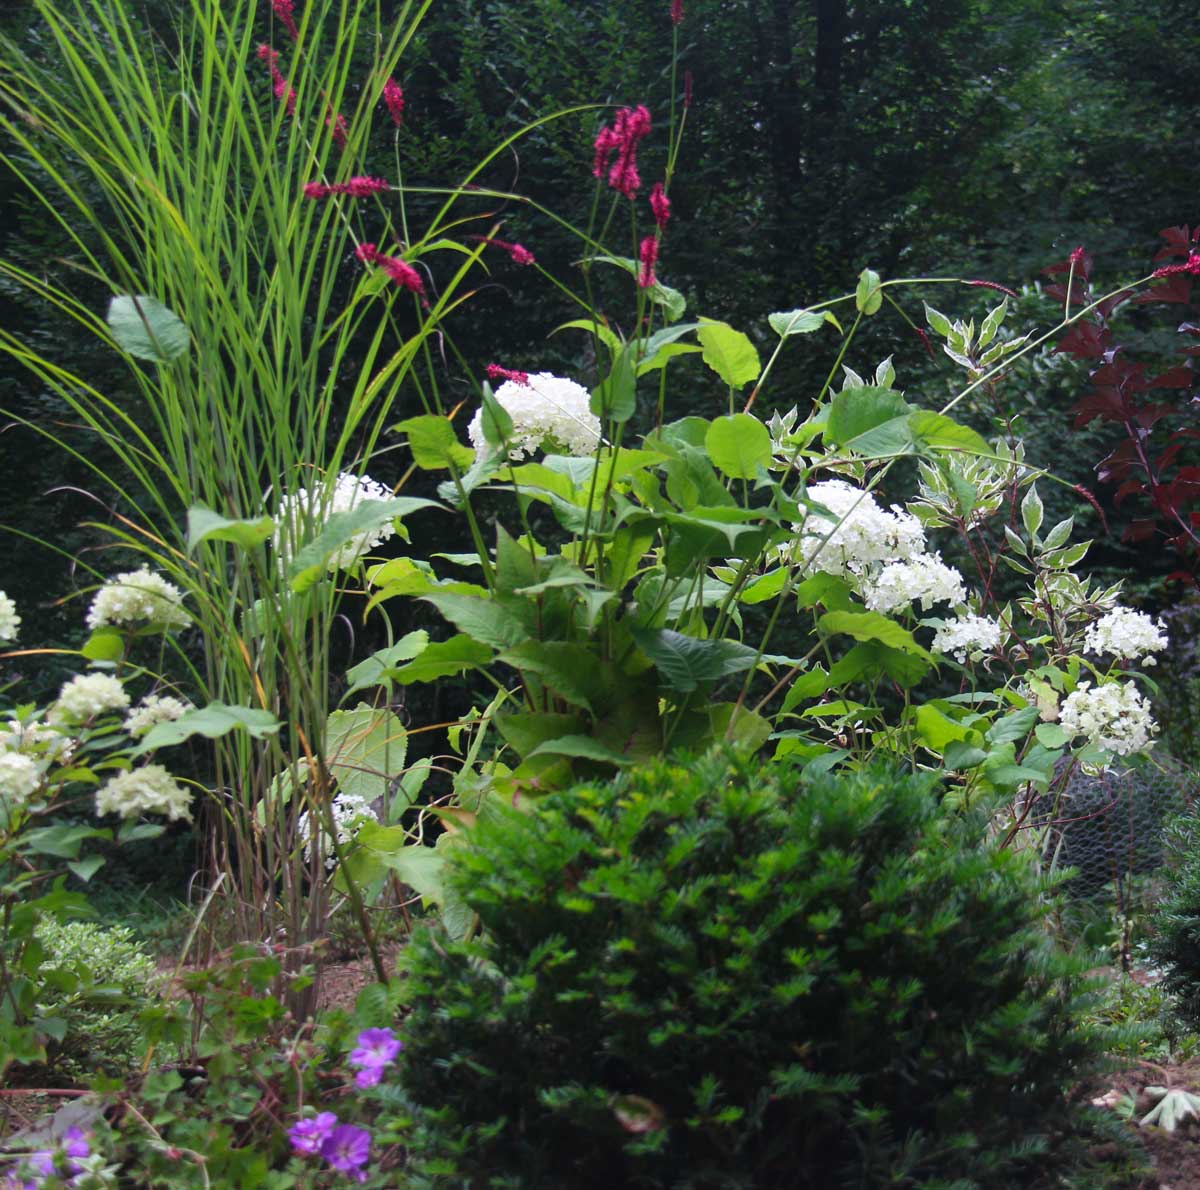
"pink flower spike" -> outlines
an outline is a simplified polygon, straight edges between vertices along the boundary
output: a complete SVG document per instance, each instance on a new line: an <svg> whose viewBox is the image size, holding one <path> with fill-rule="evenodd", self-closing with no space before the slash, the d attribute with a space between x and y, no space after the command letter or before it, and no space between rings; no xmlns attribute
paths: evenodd
<svg viewBox="0 0 1200 1190"><path fill-rule="evenodd" d="M677 26L682 22L684 15L683 0L672 0L670 12L670 17L673 25Z"/></svg>
<svg viewBox="0 0 1200 1190"><path fill-rule="evenodd" d="M390 189L390 185L385 179L360 176L354 176L346 183L338 184L331 188L336 192L346 194L355 198L365 198L375 194L385 192Z"/></svg>
<svg viewBox="0 0 1200 1190"><path fill-rule="evenodd" d="M644 104L635 108L624 108L618 112L613 125L602 129L595 142L596 154L593 169L594 176L601 177L607 165L609 185L632 200L642 185L636 159L638 145L651 131L651 116Z"/></svg>
<svg viewBox="0 0 1200 1190"><path fill-rule="evenodd" d="M293 0L272 0L272 8L275 15L287 29L294 40L298 40L299 36L294 16L294 5Z"/></svg>
<svg viewBox="0 0 1200 1190"><path fill-rule="evenodd" d="M507 246L511 258L517 265L524 266L532 265L536 263L536 259L533 253L519 243L513 243Z"/></svg>
<svg viewBox="0 0 1200 1190"><path fill-rule="evenodd" d="M637 280L639 287L648 288L657 282L654 270L658 257L659 244L655 237L651 236L642 240L639 252L639 257L641 266Z"/></svg>
<svg viewBox="0 0 1200 1190"><path fill-rule="evenodd" d="M493 363L487 365L487 374L490 381L504 380L511 381L519 385L529 386L529 376L527 372L507 369L497 364Z"/></svg>
<svg viewBox="0 0 1200 1190"><path fill-rule="evenodd" d="M274 66L277 62L280 53L267 44L263 43L258 46L257 51L258 58Z"/></svg>
<svg viewBox="0 0 1200 1190"><path fill-rule="evenodd" d="M669 198L666 194L662 182L657 182L654 187L649 199L656 223L660 230L664 231L671 216L671 203Z"/></svg>
<svg viewBox="0 0 1200 1190"><path fill-rule="evenodd" d="M358 245L356 249L356 255L359 261L364 264L372 264L377 263L380 257L376 243L363 242Z"/></svg>
<svg viewBox="0 0 1200 1190"><path fill-rule="evenodd" d="M1169 277L1176 275L1185 275L1200 277L1200 254L1192 253L1186 262L1164 266L1152 272L1152 277L1157 278Z"/></svg>
<svg viewBox="0 0 1200 1190"><path fill-rule="evenodd" d="M392 281L398 285L411 291L418 296L424 296L424 284L420 273L411 265L397 257L378 256L375 262L384 270Z"/></svg>
<svg viewBox="0 0 1200 1190"><path fill-rule="evenodd" d="M332 187L322 183L316 182L310 182L305 184L303 191L305 197L311 200L318 200L329 196L332 192Z"/></svg>
<svg viewBox="0 0 1200 1190"><path fill-rule="evenodd" d="M343 149L347 146L348 138L348 125L344 114L329 112L326 118L326 125L331 128L333 142Z"/></svg>
<svg viewBox="0 0 1200 1190"><path fill-rule="evenodd" d="M1020 296L1015 291L996 282L985 280L969 280L965 282L968 286L979 287L983 287L1004 293L1016 299Z"/></svg>
<svg viewBox="0 0 1200 1190"><path fill-rule="evenodd" d="M405 105L405 101L402 89L394 78L389 78L383 89L382 98L387 107L393 121L397 128L401 126L403 113Z"/></svg>

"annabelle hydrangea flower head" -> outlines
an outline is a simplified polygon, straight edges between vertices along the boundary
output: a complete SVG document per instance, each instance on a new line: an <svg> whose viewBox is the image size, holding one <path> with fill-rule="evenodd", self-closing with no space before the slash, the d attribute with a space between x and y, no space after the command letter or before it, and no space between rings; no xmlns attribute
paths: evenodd
<svg viewBox="0 0 1200 1190"><path fill-rule="evenodd" d="M377 816L366 799L356 794L343 792L336 795L330 805L339 848L344 848L351 843L365 823L378 821ZM313 820L307 810L300 815L297 824L298 837L304 842L304 858L306 863L312 862L312 844ZM337 861L332 842L325 830L320 829L321 851L325 857L325 867L331 871ZM319 814L315 821L319 824L322 818Z"/></svg>
<svg viewBox="0 0 1200 1190"><path fill-rule="evenodd" d="M96 793L95 806L97 815L116 814L126 818L133 818L145 814L161 814L171 821L181 819L190 820L191 794L161 765L151 764L121 772L107 781Z"/></svg>
<svg viewBox="0 0 1200 1190"><path fill-rule="evenodd" d="M886 512L872 494L843 480L833 479L811 485L806 492L810 500L828 510L830 516L812 509L797 528L799 536L793 550L804 571L818 571L841 575L860 575L868 564L911 559L924 552L925 532L917 519L897 506Z"/></svg>
<svg viewBox="0 0 1200 1190"><path fill-rule="evenodd" d="M1153 667L1157 659L1149 654L1166 649L1168 641L1163 626L1144 613L1117 605L1087 628L1084 638L1084 650L1089 653L1110 655L1118 660L1141 660L1142 664Z"/></svg>
<svg viewBox="0 0 1200 1190"><path fill-rule="evenodd" d="M8 643L16 640L21 619L17 612L15 602L4 592L0 590L0 643Z"/></svg>
<svg viewBox="0 0 1200 1190"><path fill-rule="evenodd" d="M130 704L130 699L119 679L109 674L96 672L74 676L61 687L58 698L49 711L47 717L51 725L81 723L105 712L126 710Z"/></svg>
<svg viewBox="0 0 1200 1190"><path fill-rule="evenodd" d="M368 477L344 472L339 474L331 492L320 488L301 488L282 497L276 518L275 546L282 554L299 547L305 540L316 536L325 522L335 514L349 511L368 499L381 501L391 499L392 491ZM331 571L350 567L372 549L393 536L395 529L389 521L355 535L339 547L327 560L327 568Z"/></svg>
<svg viewBox="0 0 1200 1190"><path fill-rule="evenodd" d="M140 624L156 625L166 629L186 627L192 619L182 606L183 592L148 566L142 566L139 570L121 573L106 583L96 592L87 615L87 625L93 629L108 626L125 627Z"/></svg>
<svg viewBox="0 0 1200 1190"><path fill-rule="evenodd" d="M507 446L507 457L513 461L520 461L540 448L585 458L595 451L601 439L601 421L590 411L590 393L582 385L546 372L525 374L525 381L509 380L499 386L494 396L512 420L512 431ZM468 434L479 461L487 458L491 451L484 434L482 406L468 425Z"/></svg>
<svg viewBox="0 0 1200 1190"><path fill-rule="evenodd" d="M42 778L42 768L33 758L17 752L3 751L0 755L0 802L6 803L10 806L23 804L31 798L40 786Z"/></svg>

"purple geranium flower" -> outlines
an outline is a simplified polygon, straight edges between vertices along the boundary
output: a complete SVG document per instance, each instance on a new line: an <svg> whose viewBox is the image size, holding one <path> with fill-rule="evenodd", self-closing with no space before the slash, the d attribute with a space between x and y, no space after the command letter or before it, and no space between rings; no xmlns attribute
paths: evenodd
<svg viewBox="0 0 1200 1190"><path fill-rule="evenodd" d="M368 1130L345 1124L335 1128L323 1142L320 1149L321 1154L334 1169L347 1174L361 1182L366 1180L367 1174L363 1168L370 1161L371 1135Z"/></svg>
<svg viewBox="0 0 1200 1190"><path fill-rule="evenodd" d="M349 1059L351 1065L360 1068L355 1082L362 1090L377 1085L381 1081L384 1069L393 1062L403 1047L390 1028L373 1028L360 1032L357 1041L357 1046L351 1053Z"/></svg>
<svg viewBox="0 0 1200 1190"><path fill-rule="evenodd" d="M79 1126L73 1126L65 1131L63 1142L63 1150L67 1157L71 1174L79 1174L85 1169L80 1162L92 1155L87 1135Z"/></svg>
<svg viewBox="0 0 1200 1190"><path fill-rule="evenodd" d="M295 1152L305 1154L315 1154L321 1151L322 1145L338 1126L337 1116L330 1112L322 1112L317 1117L298 1120L289 1130L289 1137Z"/></svg>

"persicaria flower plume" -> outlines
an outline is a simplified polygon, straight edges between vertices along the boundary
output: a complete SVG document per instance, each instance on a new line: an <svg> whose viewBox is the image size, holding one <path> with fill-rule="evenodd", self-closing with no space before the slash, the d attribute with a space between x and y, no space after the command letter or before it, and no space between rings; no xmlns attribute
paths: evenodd
<svg viewBox="0 0 1200 1190"><path fill-rule="evenodd" d="M267 63L272 77L274 93L277 99L285 103L287 114L294 116L297 96L278 66L279 53L267 44L261 44L258 48L258 56Z"/></svg>
<svg viewBox="0 0 1200 1190"><path fill-rule="evenodd" d="M424 297L424 284L421 275L412 265L400 258L385 255L379 252L377 245L373 243L361 243L355 252L360 262L378 266L398 285Z"/></svg>
<svg viewBox="0 0 1200 1190"><path fill-rule="evenodd" d="M390 189L390 185L385 179L362 176L354 176L348 182L328 184L316 182L306 183L303 191L306 198L316 200L335 195L345 195L355 198L365 198L375 194L386 192Z"/></svg>
<svg viewBox="0 0 1200 1190"><path fill-rule="evenodd" d="M636 108L624 108L619 111L613 124L602 129L595 142L594 177L602 178L607 168L609 185L631 200L642 186L636 159L638 145L649 134L651 127L650 113L643 104Z"/></svg>
<svg viewBox="0 0 1200 1190"><path fill-rule="evenodd" d="M671 202L666 194L662 181L654 185L649 199L656 224L660 230L664 231L671 216Z"/></svg>
<svg viewBox="0 0 1200 1190"><path fill-rule="evenodd" d="M536 264L536 258L533 253L521 244L507 241L494 237L468 236L469 239L481 241L488 245L500 248L508 251L514 263L524 266Z"/></svg>
<svg viewBox="0 0 1200 1190"><path fill-rule="evenodd" d="M1200 254L1192 253L1186 262L1164 266L1152 272L1152 277L1157 278L1169 277L1176 275L1185 275L1200 277Z"/></svg>
<svg viewBox="0 0 1200 1190"><path fill-rule="evenodd" d="M293 0L272 0L272 8L275 15L287 29L293 39L299 39L298 29L294 17L294 5Z"/></svg>
<svg viewBox="0 0 1200 1190"><path fill-rule="evenodd" d="M384 102L394 123L397 127L401 126L405 103L403 91L401 87L394 78L389 78L384 86L382 96Z"/></svg>
<svg viewBox="0 0 1200 1190"><path fill-rule="evenodd" d="M489 380L494 382L498 380L508 380L520 385L529 385L529 376L528 372L507 369L497 364L493 363L486 366Z"/></svg>
<svg viewBox="0 0 1200 1190"><path fill-rule="evenodd" d="M684 17L684 13L683 0L672 0L670 11L670 17L673 25L678 26L682 21Z"/></svg>
<svg viewBox="0 0 1200 1190"><path fill-rule="evenodd" d="M647 288L655 284L657 280L654 271L658 256L658 240L653 235L642 239L639 251L640 267L637 280L638 285L643 288Z"/></svg>

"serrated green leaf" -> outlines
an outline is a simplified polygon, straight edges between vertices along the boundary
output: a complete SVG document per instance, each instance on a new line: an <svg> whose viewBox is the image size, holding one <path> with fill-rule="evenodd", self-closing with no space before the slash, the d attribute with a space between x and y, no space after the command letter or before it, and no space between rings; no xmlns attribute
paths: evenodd
<svg viewBox="0 0 1200 1190"><path fill-rule="evenodd" d="M427 414L403 420L390 428L394 432L406 434L415 465L423 470L444 470L451 467L461 470L468 469L475 460L475 451L460 442L449 418L441 415Z"/></svg>
<svg viewBox="0 0 1200 1190"><path fill-rule="evenodd" d="M403 685L421 682L429 682L460 674L466 670L484 667L490 663L494 655L492 649L468 636L460 634L443 641L430 644L412 661L395 669L391 675L392 679Z"/></svg>
<svg viewBox="0 0 1200 1190"><path fill-rule="evenodd" d="M756 662L757 650L728 639L700 640L669 629L634 629L632 634L639 647L655 664L664 684L681 693L689 693L703 683L746 670Z"/></svg>
<svg viewBox="0 0 1200 1190"><path fill-rule="evenodd" d="M162 747L172 746L196 735L212 739L218 738L236 730L246 731L252 738L262 739L279 731L282 726L282 722L267 710L226 704L215 700L202 708L191 709L177 720L155 724L129 755L138 756Z"/></svg>
<svg viewBox="0 0 1200 1190"><path fill-rule="evenodd" d="M407 750L407 733L403 724L396 715L384 708L375 708L361 704L353 709L331 712L326 723L325 753L330 773L336 779L340 791L358 796L369 802L384 798L388 792L391 779L404 768Z"/></svg>

